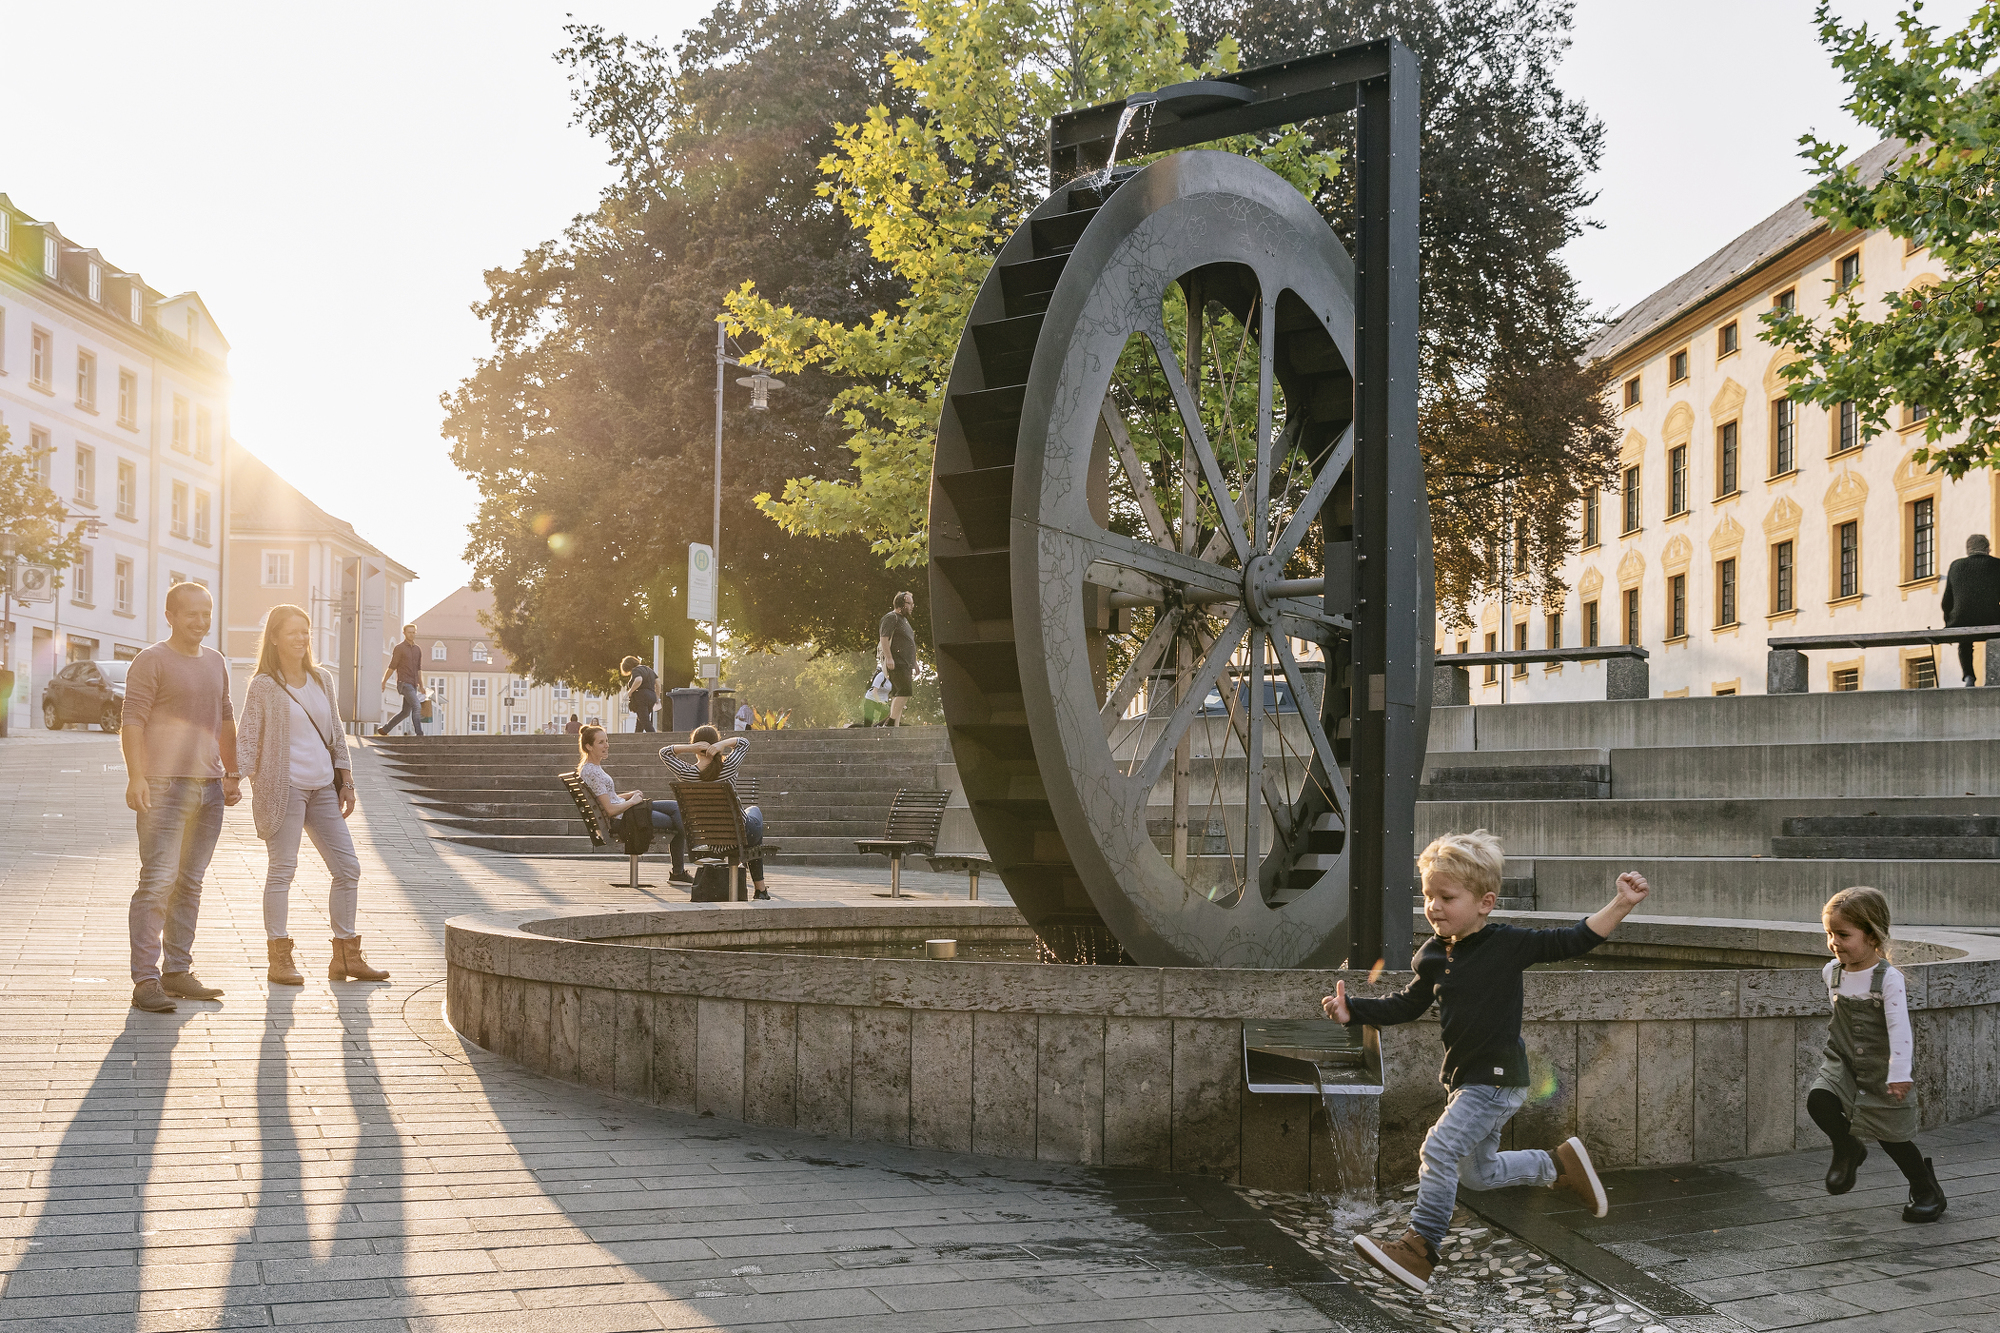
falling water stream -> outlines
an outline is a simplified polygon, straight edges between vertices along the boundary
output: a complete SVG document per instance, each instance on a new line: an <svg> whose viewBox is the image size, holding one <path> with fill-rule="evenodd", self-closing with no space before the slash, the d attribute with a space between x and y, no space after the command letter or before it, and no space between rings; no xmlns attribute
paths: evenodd
<svg viewBox="0 0 2000 1333"><path fill-rule="evenodd" d="M1135 104L1127 104L1121 111L1105 166L1092 177L1092 188L1101 189L1109 183L1117 158L1120 143L1128 128L1141 109L1145 109L1149 128L1156 102L1149 101Z"/></svg>
<svg viewBox="0 0 2000 1333"><path fill-rule="evenodd" d="M1335 1219L1372 1217L1377 1207L1377 1162L1379 1147L1379 1088L1365 1094L1349 1091L1338 1083L1344 1073L1351 1076L1352 1070L1338 1067L1322 1071L1322 1100L1326 1110L1335 1168L1330 1201Z"/></svg>

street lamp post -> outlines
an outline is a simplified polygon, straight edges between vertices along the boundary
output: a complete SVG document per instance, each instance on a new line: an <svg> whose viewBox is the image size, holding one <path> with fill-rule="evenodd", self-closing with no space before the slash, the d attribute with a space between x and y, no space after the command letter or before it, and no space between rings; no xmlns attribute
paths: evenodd
<svg viewBox="0 0 2000 1333"><path fill-rule="evenodd" d="M8 737L9 733L15 675L11 668L11 645L13 636L12 615L12 598L18 549L16 537L10 532L0 532L0 576L4 576L4 610L0 610L0 738Z"/></svg>
<svg viewBox="0 0 2000 1333"><path fill-rule="evenodd" d="M714 618L711 622L711 656L716 662L716 685L710 685L711 723L717 722L713 715L713 691L719 683L719 633L721 564L720 555L721 488L724 401L726 368L732 366L753 371L752 375L738 378L737 383L753 391L750 406L753 410L768 410L770 390L783 387L783 383L754 367L728 355L727 327L722 318L717 318L714 461L711 557L715 592Z"/></svg>

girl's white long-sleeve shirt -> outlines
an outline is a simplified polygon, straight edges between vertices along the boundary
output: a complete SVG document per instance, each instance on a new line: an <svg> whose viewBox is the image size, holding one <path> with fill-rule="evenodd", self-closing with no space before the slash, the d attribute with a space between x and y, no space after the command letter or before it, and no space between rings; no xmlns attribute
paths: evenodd
<svg viewBox="0 0 2000 1333"><path fill-rule="evenodd" d="M1907 1009L1906 987L1903 974L1892 965L1883 974L1882 997L1889 1042L1889 1066L1887 1083L1912 1082L1914 1039ZM1866 999L1871 991L1873 966L1859 971L1844 971L1837 959L1829 962L1825 969L1830 1008L1836 996L1844 995L1852 999Z"/></svg>

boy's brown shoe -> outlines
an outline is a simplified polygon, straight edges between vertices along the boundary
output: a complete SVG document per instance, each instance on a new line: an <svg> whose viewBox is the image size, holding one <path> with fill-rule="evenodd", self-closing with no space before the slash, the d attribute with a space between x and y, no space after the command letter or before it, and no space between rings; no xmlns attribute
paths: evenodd
<svg viewBox="0 0 2000 1333"><path fill-rule="evenodd" d="M1560 1170L1551 1188L1572 1193L1599 1219L1608 1214L1608 1196L1592 1164L1586 1148L1579 1138L1571 1137L1558 1147L1553 1155Z"/></svg>
<svg viewBox="0 0 2000 1333"><path fill-rule="evenodd" d="M1353 1236L1352 1245L1362 1258L1383 1272L1419 1293L1425 1292L1436 1262L1434 1252L1426 1238L1411 1228L1398 1239L1380 1244L1368 1235Z"/></svg>

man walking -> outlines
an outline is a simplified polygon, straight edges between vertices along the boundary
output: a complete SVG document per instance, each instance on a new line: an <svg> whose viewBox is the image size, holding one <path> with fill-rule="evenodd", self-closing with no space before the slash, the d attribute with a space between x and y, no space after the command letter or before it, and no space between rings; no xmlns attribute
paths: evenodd
<svg viewBox="0 0 2000 1333"><path fill-rule="evenodd" d="M1947 571L1942 604L1944 624L1947 628L1984 626L2000 624L2000 559L1991 555L1988 536L1975 533L1966 539L1966 556L1952 562ZM1959 642L1958 649L1963 685L1970 687L1976 684L1973 641Z"/></svg>
<svg viewBox="0 0 2000 1333"><path fill-rule="evenodd" d="M410 719L416 736L423 736L422 721L421 653L416 643L417 627L412 623L403 628L404 639L393 648L380 685L386 688L392 675L396 677L398 690L403 701L402 710L392 719L376 728L376 736L383 736L406 718Z"/></svg>
<svg viewBox="0 0 2000 1333"><path fill-rule="evenodd" d="M899 726L908 701L913 693L913 677L917 656L916 639L909 618L914 606L913 594L905 590L894 595L892 610L881 621L878 636L878 665L888 676L892 686L889 718L885 725Z"/></svg>
<svg viewBox="0 0 2000 1333"><path fill-rule="evenodd" d="M174 1012L174 997L211 1000L223 992L201 984L191 971L191 949L197 923L203 879L220 834L224 807L242 799L227 665L222 655L202 642L212 626L213 602L207 590L193 583L178 583L167 592L165 611L171 637L142 651L129 666L120 740L128 774L126 805L136 812L141 866L139 883L129 908L130 956L134 1007L153 1012Z"/></svg>

